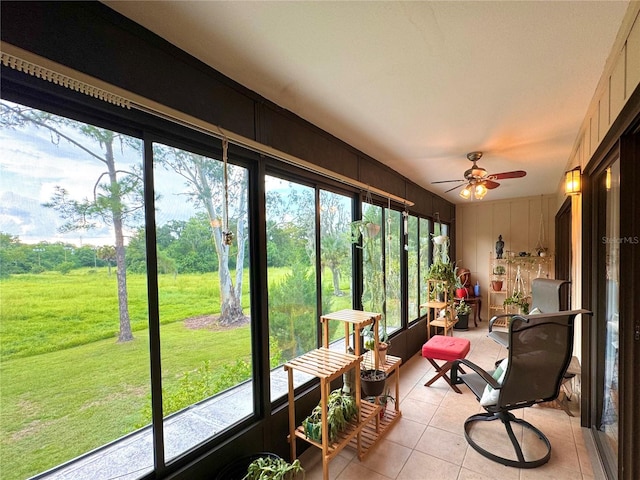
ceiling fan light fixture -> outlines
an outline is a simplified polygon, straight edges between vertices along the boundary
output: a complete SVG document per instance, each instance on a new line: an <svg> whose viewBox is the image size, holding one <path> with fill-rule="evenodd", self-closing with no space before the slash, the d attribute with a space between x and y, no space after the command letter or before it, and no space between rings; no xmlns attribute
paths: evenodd
<svg viewBox="0 0 640 480"><path fill-rule="evenodd" d="M464 199L470 199L471 195L472 195L472 191L469 185L466 185L459 193L459 195Z"/></svg>
<svg viewBox="0 0 640 480"><path fill-rule="evenodd" d="M474 185L474 195L476 199L482 199L486 194L488 190L486 186L482 183L481 183Z"/></svg>

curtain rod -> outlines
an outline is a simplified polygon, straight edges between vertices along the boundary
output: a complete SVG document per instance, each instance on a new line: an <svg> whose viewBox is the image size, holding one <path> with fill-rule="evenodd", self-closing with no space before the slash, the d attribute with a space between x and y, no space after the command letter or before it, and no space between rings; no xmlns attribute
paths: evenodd
<svg viewBox="0 0 640 480"><path fill-rule="evenodd" d="M0 42L0 61L6 66L53 83L124 108L138 110L186 127L218 139L225 139L237 145L269 156L289 164L356 188L394 201L405 206L413 206L414 202L348 177L233 132L157 102L55 62L5 42Z"/></svg>

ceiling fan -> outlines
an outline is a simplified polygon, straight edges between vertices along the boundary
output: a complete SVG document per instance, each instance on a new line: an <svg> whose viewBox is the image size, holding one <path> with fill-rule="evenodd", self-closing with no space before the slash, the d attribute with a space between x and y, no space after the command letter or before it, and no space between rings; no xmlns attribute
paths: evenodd
<svg viewBox="0 0 640 480"><path fill-rule="evenodd" d="M459 184L443 193L447 193L458 188L466 183L466 185L460 192L460 196L465 199L475 198L482 199L486 194L489 189L494 189L501 185L496 180L519 178L526 176L526 172L521 170L512 171L493 174L488 174L485 168L477 166L477 162L482 158L483 152L475 151L467 154L467 159L473 163L472 167L464 172L464 180L457 179L431 182L433 184L456 182Z"/></svg>

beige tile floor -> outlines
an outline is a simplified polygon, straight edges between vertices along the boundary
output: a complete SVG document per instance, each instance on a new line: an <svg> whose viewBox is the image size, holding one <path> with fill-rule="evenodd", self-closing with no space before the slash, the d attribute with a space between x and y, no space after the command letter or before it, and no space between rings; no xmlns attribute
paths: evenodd
<svg viewBox="0 0 640 480"><path fill-rule="evenodd" d="M546 465L533 469L519 469L505 466L489 460L479 454L468 445L464 437L463 425L466 418L482 410L474 396L466 386L461 386L462 394L457 394L441 378L428 388L423 384L435 374L430 363L417 354L402 365L400 372L401 418L363 460L359 460L354 449L350 447L344 449L329 464L329 476L331 480L527 480L535 479L556 480L587 480L604 478L597 463L592 445L585 430L580 427L577 401L569 403L575 416L571 417L562 410L535 406L513 412L518 416L527 420L546 434L552 445L551 459ZM465 332L455 330L454 335L471 340L471 350L467 358L488 370L495 361L506 356L506 350L486 337L487 321ZM506 448L507 437L501 422L485 422L473 432L475 440L497 453ZM322 462L319 448L310 447L299 457L306 472L306 480L322 480ZM524 436L523 446L526 454L541 449L538 439L521 429L513 428L517 435Z"/></svg>

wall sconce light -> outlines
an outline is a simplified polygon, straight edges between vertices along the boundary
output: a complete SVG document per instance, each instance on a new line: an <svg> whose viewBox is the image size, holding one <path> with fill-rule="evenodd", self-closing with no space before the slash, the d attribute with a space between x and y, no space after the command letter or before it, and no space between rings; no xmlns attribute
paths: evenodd
<svg viewBox="0 0 640 480"><path fill-rule="evenodd" d="M581 176L580 167L578 166L573 169L565 173L565 195L577 195L581 193Z"/></svg>

